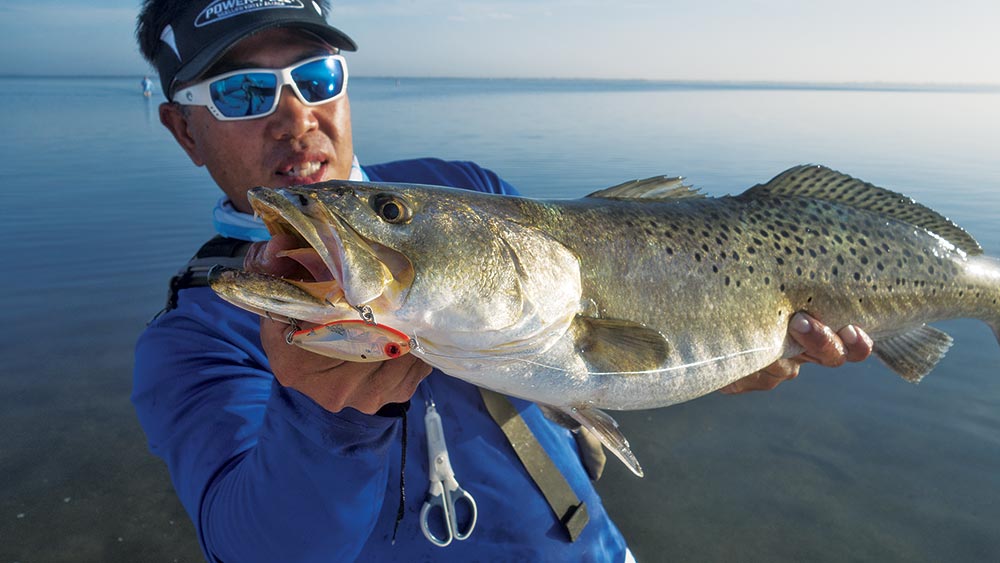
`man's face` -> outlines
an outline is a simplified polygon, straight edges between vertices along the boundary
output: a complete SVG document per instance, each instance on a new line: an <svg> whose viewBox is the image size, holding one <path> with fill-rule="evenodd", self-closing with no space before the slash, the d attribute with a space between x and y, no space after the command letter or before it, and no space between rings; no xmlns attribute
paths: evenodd
<svg viewBox="0 0 1000 563"><path fill-rule="evenodd" d="M307 184L332 179L346 179L349 175L353 158L353 150L349 102L346 95L328 103L312 107L303 105L288 86L281 91L279 106L274 113L262 118L239 121L217 121L204 106L187 106L185 112L175 104L163 104L160 109L161 121L173 134L195 164L206 167L215 181L241 211L250 212L245 193L254 186L278 187L295 184ZM331 53L332 48L302 32L286 29L263 31L236 44L205 77L245 68L282 68L309 57Z"/></svg>

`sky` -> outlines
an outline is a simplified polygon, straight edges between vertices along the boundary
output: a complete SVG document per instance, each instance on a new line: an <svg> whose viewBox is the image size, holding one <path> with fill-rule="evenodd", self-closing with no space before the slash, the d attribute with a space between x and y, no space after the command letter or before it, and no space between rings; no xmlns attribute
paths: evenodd
<svg viewBox="0 0 1000 563"><path fill-rule="evenodd" d="M348 56L354 76L512 77L801 82L866 82L956 84L1000 84L1000 3L996 0L665 0L658 1L532 0L463 1L435 0L334 0L331 22L358 42L359 51ZM0 74L71 75L80 74L141 75L151 70L138 53L132 33L139 0L0 0Z"/></svg>

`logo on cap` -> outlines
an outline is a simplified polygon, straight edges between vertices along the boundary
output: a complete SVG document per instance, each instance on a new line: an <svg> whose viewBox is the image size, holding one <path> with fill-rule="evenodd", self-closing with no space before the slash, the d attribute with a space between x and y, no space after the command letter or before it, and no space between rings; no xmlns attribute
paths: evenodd
<svg viewBox="0 0 1000 563"><path fill-rule="evenodd" d="M300 9L305 7L300 0L215 0L199 13L193 25L199 28L236 16L261 10L280 9Z"/></svg>

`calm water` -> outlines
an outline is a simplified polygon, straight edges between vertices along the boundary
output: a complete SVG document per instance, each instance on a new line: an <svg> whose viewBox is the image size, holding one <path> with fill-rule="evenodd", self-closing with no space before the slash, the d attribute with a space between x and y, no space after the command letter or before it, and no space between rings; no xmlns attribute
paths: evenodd
<svg viewBox="0 0 1000 563"><path fill-rule="evenodd" d="M176 500L162 463L148 454L129 402L133 339L163 303L167 279L211 233L209 208L218 195L205 171L193 168L157 120L156 103L139 96L138 76L125 79L0 79L0 230L7 247L0 303L3 312L0 386L0 561L199 561L193 529ZM798 380L773 392L736 397L715 395L666 409L616 415L648 474L638 481L613 460L601 486L606 501L640 561L696 561L995 560L1000 548L1000 350L990 331L976 321L942 323L957 343L940 367L919 386L907 385L875 361L834 371L808 366ZM1000 254L1000 92L771 89L637 83L378 79L351 80L357 152L364 163L424 155L474 160L492 168L531 196L575 197L631 178L680 173L712 195L738 192L797 163L822 163L914 197L953 218L977 237L989 254Z"/></svg>

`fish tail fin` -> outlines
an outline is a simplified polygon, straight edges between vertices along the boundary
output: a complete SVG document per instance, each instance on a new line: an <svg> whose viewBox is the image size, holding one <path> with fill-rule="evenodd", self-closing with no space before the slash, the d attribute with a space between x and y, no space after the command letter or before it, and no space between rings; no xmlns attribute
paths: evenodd
<svg viewBox="0 0 1000 563"><path fill-rule="evenodd" d="M937 365L952 345L953 339L943 331L926 325L921 326L876 340L873 350L874 354L893 371L911 383L917 383Z"/></svg>

